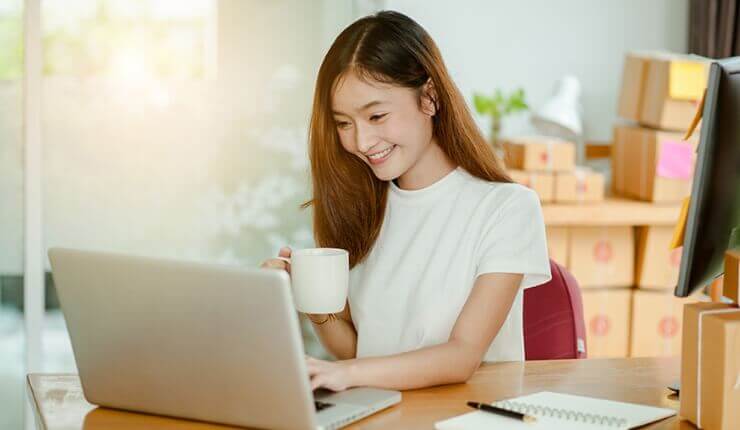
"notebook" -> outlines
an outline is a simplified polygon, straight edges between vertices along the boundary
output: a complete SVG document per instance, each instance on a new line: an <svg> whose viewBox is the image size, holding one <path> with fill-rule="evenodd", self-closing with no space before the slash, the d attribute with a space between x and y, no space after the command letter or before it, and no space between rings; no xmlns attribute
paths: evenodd
<svg viewBox="0 0 740 430"><path fill-rule="evenodd" d="M532 424L483 411L475 411L434 423L436 430L509 429L524 429L535 430L539 429L568 430L609 429L626 429L644 425L675 415L676 411L672 409L653 407L580 396L549 392L541 392L534 394L492 403L495 406L535 416L538 420Z"/></svg>

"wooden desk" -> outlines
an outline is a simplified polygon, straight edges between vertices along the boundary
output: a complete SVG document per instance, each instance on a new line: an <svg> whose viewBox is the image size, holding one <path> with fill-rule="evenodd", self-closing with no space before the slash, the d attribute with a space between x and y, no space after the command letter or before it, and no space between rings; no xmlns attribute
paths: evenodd
<svg viewBox="0 0 740 430"><path fill-rule="evenodd" d="M545 390L584 395L678 409L678 399L665 387L677 379L680 372L678 358L633 358L621 359L565 360L515 363L484 364L467 383L404 392L402 403L358 422L349 428L358 429L432 429L435 421L469 411L465 404L466 400L491 401ZM38 428L50 430L87 430L137 428L164 429L176 428L191 430L212 429L225 427L94 407L85 401L76 375L55 375L33 374L28 377L29 394L36 413ZM690 423L673 417L648 427L658 429L694 429Z"/></svg>

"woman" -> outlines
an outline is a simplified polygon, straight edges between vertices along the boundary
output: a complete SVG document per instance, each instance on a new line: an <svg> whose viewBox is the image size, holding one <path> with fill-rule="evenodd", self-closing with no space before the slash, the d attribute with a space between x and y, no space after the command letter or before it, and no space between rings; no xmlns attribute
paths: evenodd
<svg viewBox="0 0 740 430"><path fill-rule="evenodd" d="M337 391L360 385L402 390L467 381L482 361L523 360L522 289L546 282L550 277L543 218L536 193L511 181L479 131L461 95L448 74L436 44L421 26L403 14L387 11L355 21L337 37L320 66L315 92L309 142L314 196L304 207L313 206L314 234L317 246L347 249L350 256L350 290L346 308L338 315L308 315L322 343L339 361L330 362L306 357L313 388L323 387ZM283 260L269 259L261 266L289 270ZM281 248L279 256L290 257L290 248Z"/></svg>

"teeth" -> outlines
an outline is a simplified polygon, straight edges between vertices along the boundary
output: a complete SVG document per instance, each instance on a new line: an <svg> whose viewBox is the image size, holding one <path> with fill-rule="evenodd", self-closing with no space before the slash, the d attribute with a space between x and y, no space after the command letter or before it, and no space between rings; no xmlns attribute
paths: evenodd
<svg viewBox="0 0 740 430"><path fill-rule="evenodd" d="M371 159L379 159L383 157L389 153L393 148L393 146L377 154L367 156Z"/></svg>

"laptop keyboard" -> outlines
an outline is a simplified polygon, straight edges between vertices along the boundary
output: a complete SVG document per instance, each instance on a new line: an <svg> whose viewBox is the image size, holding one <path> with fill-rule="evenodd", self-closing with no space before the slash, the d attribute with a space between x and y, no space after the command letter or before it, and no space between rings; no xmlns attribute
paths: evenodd
<svg viewBox="0 0 740 430"><path fill-rule="evenodd" d="M334 404L317 401L314 401L315 405L316 412L318 412L324 409L334 406Z"/></svg>

